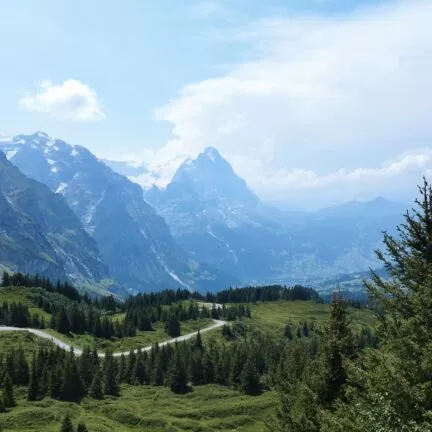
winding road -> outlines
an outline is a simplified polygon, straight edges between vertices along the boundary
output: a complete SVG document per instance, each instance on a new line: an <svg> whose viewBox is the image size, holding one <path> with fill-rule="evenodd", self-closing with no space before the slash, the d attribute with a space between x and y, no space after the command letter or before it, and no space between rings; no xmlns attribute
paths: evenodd
<svg viewBox="0 0 432 432"><path fill-rule="evenodd" d="M72 346L66 343L46 332L45 331L31 328L12 327L6 326L0 326L0 332L9 331L22 331L31 333L41 338L48 339L54 344L64 349L69 350ZM181 336L157 343L162 346L190 339L197 335L198 331L195 331ZM214 320L214 324L205 328L198 330L202 333L216 329L226 324L226 321ZM122 352L117 352L113 354L115 357L119 357L123 354L128 356L130 350ZM73 347L75 355L79 356L83 353L81 349ZM154 344L140 348L143 351L149 351ZM98 356L100 357L104 357L105 353L99 351ZM133 351L137 352L138 348Z"/></svg>

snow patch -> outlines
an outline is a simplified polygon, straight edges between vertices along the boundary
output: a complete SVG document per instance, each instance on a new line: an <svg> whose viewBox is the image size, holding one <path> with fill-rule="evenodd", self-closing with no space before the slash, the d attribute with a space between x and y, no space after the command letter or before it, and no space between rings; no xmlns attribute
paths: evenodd
<svg viewBox="0 0 432 432"><path fill-rule="evenodd" d="M189 289L189 286L181 281L181 280L174 272L170 271L166 268L167 271L170 276L179 283L186 288Z"/></svg>
<svg viewBox="0 0 432 432"><path fill-rule="evenodd" d="M48 159L47 157L47 161L50 165L54 165L55 163L55 161L51 159Z"/></svg>
<svg viewBox="0 0 432 432"><path fill-rule="evenodd" d="M11 151L6 151L6 156L8 160L12 159L15 155L18 152L15 150L9 150Z"/></svg>
<svg viewBox="0 0 432 432"><path fill-rule="evenodd" d="M61 193L67 186L67 184L65 183L60 183L60 184L57 189L56 192L57 193Z"/></svg>
<svg viewBox="0 0 432 432"><path fill-rule="evenodd" d="M102 201L105 197L105 192L104 192L99 200L97 200L94 204L90 204L82 218L83 222L88 226L92 220L96 210L98 206Z"/></svg>
<svg viewBox="0 0 432 432"><path fill-rule="evenodd" d="M208 228L208 232L210 236L211 236L223 244L228 250L233 257L234 261L237 266L238 263L238 258L237 256L230 246L230 245L220 238L218 237Z"/></svg>
<svg viewBox="0 0 432 432"><path fill-rule="evenodd" d="M70 156L76 156L80 153L75 149L77 148L73 148L70 154Z"/></svg>
<svg viewBox="0 0 432 432"><path fill-rule="evenodd" d="M57 173L58 172L58 168L54 166L54 167L51 168L51 172L53 173Z"/></svg>
<svg viewBox="0 0 432 432"><path fill-rule="evenodd" d="M156 251L153 245L151 247L152 252L155 254L156 258L166 272L177 282L184 287L188 289L190 289L190 287L180 279L178 275L174 272L170 270L169 269L165 263L162 258Z"/></svg>

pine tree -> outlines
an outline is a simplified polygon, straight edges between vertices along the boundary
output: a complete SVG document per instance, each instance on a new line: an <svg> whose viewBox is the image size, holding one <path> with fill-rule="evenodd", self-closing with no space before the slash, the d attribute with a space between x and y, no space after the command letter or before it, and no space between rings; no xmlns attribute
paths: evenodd
<svg viewBox="0 0 432 432"><path fill-rule="evenodd" d="M202 363L203 371L203 383L207 384L215 382L214 381L215 377L215 373L213 359L210 353L206 350L203 355Z"/></svg>
<svg viewBox="0 0 432 432"><path fill-rule="evenodd" d="M51 398L57 398L60 396L61 392L62 385L61 374L58 370L57 367L53 367L49 372L48 387L48 392Z"/></svg>
<svg viewBox="0 0 432 432"><path fill-rule="evenodd" d="M119 385L117 380L117 376L118 370L116 361L113 356L111 351L107 350L105 354L105 358L103 368L103 389L105 395L119 396L120 390Z"/></svg>
<svg viewBox="0 0 432 432"><path fill-rule="evenodd" d="M78 368L77 362L72 348L71 350L66 356L64 362L62 383L60 391L60 396L62 400L69 401L78 401L83 397L85 392L83 384L79 373Z"/></svg>
<svg viewBox="0 0 432 432"><path fill-rule="evenodd" d="M371 280L364 283L378 314L377 334L379 341L379 349L366 349L360 363L354 364L350 370L350 379L352 383L350 403L343 403L338 411L330 417L333 430L352 430L354 424L359 431L378 430L430 430L431 424L424 425L425 419L432 409L432 388L431 384L432 358L430 354L432 343L432 189L427 180L423 178L423 185L419 187L420 197L415 200L416 207L405 213L405 223L398 227L396 236L384 233L384 250L377 250L376 254L388 274L386 278L380 277L378 273L372 271ZM335 423L341 425L336 429Z"/></svg>
<svg viewBox="0 0 432 432"><path fill-rule="evenodd" d="M8 372L7 372L4 379L3 388L3 401L6 408L11 408L16 406L16 404L13 385L12 380Z"/></svg>
<svg viewBox="0 0 432 432"><path fill-rule="evenodd" d="M99 369L94 376L89 391L89 396L93 398L94 399L100 400L104 398L103 390L102 375L101 371Z"/></svg>
<svg viewBox="0 0 432 432"><path fill-rule="evenodd" d="M334 294L332 302L329 321L322 335L322 346L317 358L307 363L308 346L302 348L301 339L297 339L297 343L290 343L288 351L289 357L282 360L287 364L288 369L282 369L278 384L280 397L277 413L269 427L271 431L310 432L321 432L321 424L324 410L331 410L336 402L343 394L347 379L347 371L343 360L351 357L354 352L354 340L349 325L347 303L340 295ZM296 355L298 359L292 356Z"/></svg>
<svg viewBox="0 0 432 432"><path fill-rule="evenodd" d="M155 359L154 364L151 376L151 384L155 386L162 386L164 383L164 371L161 359L161 355L160 354L155 357Z"/></svg>
<svg viewBox="0 0 432 432"><path fill-rule="evenodd" d="M187 391L187 373L186 369L181 353L180 348L176 345L173 356L170 362L167 374L167 383L170 388L173 392L179 393L183 393Z"/></svg>
<svg viewBox="0 0 432 432"><path fill-rule="evenodd" d="M2 393L0 393L0 413L2 413L6 412L6 407L4 402L4 398Z"/></svg>
<svg viewBox="0 0 432 432"><path fill-rule="evenodd" d="M69 414L66 414L66 415L63 420L60 428L60 432L75 432L75 430L74 428Z"/></svg>
<svg viewBox="0 0 432 432"><path fill-rule="evenodd" d="M133 384L135 379L134 372L135 365L136 363L136 357L135 350L131 349L126 363L126 367L124 375L125 382L130 383L128 384Z"/></svg>
<svg viewBox="0 0 432 432"><path fill-rule="evenodd" d="M5 287L9 287L10 285L10 277L8 272L6 271L3 272L2 281L2 286Z"/></svg>
<svg viewBox="0 0 432 432"><path fill-rule="evenodd" d="M30 380L28 388L28 393L27 397L28 401L34 401L37 399L39 386L37 373L36 366L36 356L34 355L33 354L31 366Z"/></svg>
<svg viewBox="0 0 432 432"><path fill-rule="evenodd" d="M83 351L79 359L79 373L83 383L85 390L89 390L88 389L92 383L93 369L91 354L90 349L87 345L83 350Z"/></svg>
<svg viewBox="0 0 432 432"><path fill-rule="evenodd" d="M118 382L120 383L127 382L126 377L126 359L124 354L122 353L120 357L118 375Z"/></svg>
<svg viewBox="0 0 432 432"><path fill-rule="evenodd" d="M241 380L241 373L243 368L244 362L244 357L242 351L241 351L239 346L237 346L235 350L231 359L230 377L230 381L231 385L235 387L239 385Z"/></svg>
<svg viewBox="0 0 432 432"><path fill-rule="evenodd" d="M29 369L24 350L21 346L17 349L15 361L16 371L16 380L15 384L20 385L27 385L29 382Z"/></svg>
<svg viewBox="0 0 432 432"><path fill-rule="evenodd" d="M143 355L140 349L139 349L137 353L137 356L134 368L133 373L132 375L138 384L144 384L147 380L147 376L146 367L144 363L143 356Z"/></svg>
<svg viewBox="0 0 432 432"><path fill-rule="evenodd" d="M57 331L64 334L68 334L70 331L70 327L69 320L64 307L62 307L57 315L55 324L56 328Z"/></svg>
<svg viewBox="0 0 432 432"><path fill-rule="evenodd" d="M255 359L251 354L247 360L245 364L241 373L240 385L240 389L247 394L258 394L260 391L260 377L256 367Z"/></svg>
<svg viewBox="0 0 432 432"><path fill-rule="evenodd" d="M181 335L180 323L177 318L174 314L171 314L168 318L165 324L165 330L167 334L171 337L177 337Z"/></svg>
<svg viewBox="0 0 432 432"><path fill-rule="evenodd" d="M322 405L327 406L331 404L340 396L347 379L347 372L343 363L344 359L353 357L355 350L354 338L349 326L348 313L348 304L346 300L342 298L340 294L334 294L330 314L330 319L325 332L325 339L322 354L320 359L324 376L323 380L318 391L318 397Z"/></svg>
<svg viewBox="0 0 432 432"><path fill-rule="evenodd" d="M204 380L203 370L202 355L201 351L196 351L198 352L193 353L191 358L190 361L190 374L191 380L193 385L198 385L203 384Z"/></svg>
<svg viewBox="0 0 432 432"><path fill-rule="evenodd" d="M197 350L202 350L203 348L202 340L201 335L199 330L198 329L197 335L194 342L194 349Z"/></svg>

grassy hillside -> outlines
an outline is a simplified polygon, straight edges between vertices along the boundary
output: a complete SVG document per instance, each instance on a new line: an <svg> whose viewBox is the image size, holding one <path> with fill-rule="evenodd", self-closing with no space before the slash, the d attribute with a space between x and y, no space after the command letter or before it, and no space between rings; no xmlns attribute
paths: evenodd
<svg viewBox="0 0 432 432"><path fill-rule="evenodd" d="M29 312L38 314L45 319L47 323L52 316L39 308L33 303L31 299L31 295L40 289L35 288L21 287L0 287L0 303L6 302L10 303L14 302L21 303L29 307Z"/></svg>
<svg viewBox="0 0 432 432"><path fill-rule="evenodd" d="M88 334L62 334L51 328L46 328L45 331L73 346L81 348L88 346L96 346L99 350L103 350L109 347L115 351L128 350L139 346L143 347L157 342L161 342L170 339L164 329L164 323L160 322L156 322L153 326L153 331L137 331L136 336L110 340L100 338L96 338ZM6 301L10 303L14 302L21 303L28 306L31 314L35 313L44 318L46 324L50 323L51 314L38 307L34 302L35 294L40 293L54 301L60 304L71 304L71 301L60 294L48 292L39 288L19 287L0 287L0 304ZM212 323L212 319L200 319L181 322L181 334L186 334L207 327ZM122 321L125 316L124 312L109 316L114 321Z"/></svg>
<svg viewBox="0 0 432 432"><path fill-rule="evenodd" d="M251 305L252 318L247 321L250 328L265 331L275 335L281 335L285 325L290 321L295 324L305 320L318 324L322 324L328 319L331 305L318 303L311 301L296 301L292 302L284 301L276 301L278 302L259 303ZM374 322L374 313L366 309L361 309L349 308L353 329L357 329L363 326L371 326Z"/></svg>
<svg viewBox="0 0 432 432"><path fill-rule="evenodd" d="M244 395L228 388L216 385L208 385L195 387L192 392L185 395L176 395L165 387L133 386L124 385L121 389L121 398L108 397L101 402L86 398L79 404L63 402L46 398L38 402L27 402L25 389L18 390L17 407L0 416L0 422L5 432L58 432L62 418L67 412L71 415L73 422L84 421L91 432L118 432L137 431L156 432L193 431L210 432L215 431L258 432L264 430L264 419L274 405L275 395L269 392L256 397Z"/></svg>
<svg viewBox="0 0 432 432"><path fill-rule="evenodd" d="M282 300L273 302L261 302L250 304L252 317L243 321L249 331L259 330L276 337L282 336L284 327L290 320L294 325L303 320L317 324L322 324L329 316L330 306L312 301L287 301ZM95 345L100 351L110 347L115 351L126 350L139 346L143 347L153 343L168 340L169 336L165 333L163 322L156 322L153 331L138 331L136 336L110 340L96 338L88 334L76 334L64 335L52 329L46 329L47 332L71 345L82 348L87 345L91 346ZM17 287L9 287L0 289L0 303L4 301L11 302L15 301L28 305L31 313L37 313L44 318L47 324L52 316L36 306L32 301L32 295L39 290L35 288ZM353 328L358 329L363 326L371 326L375 320L372 312L366 309L358 309L350 308L350 312ZM204 328L210 325L212 321L207 319L185 321L181 323L181 333L184 334ZM124 319L124 312L111 316L113 320L120 321ZM63 296L54 293L47 293L52 297L65 300ZM214 331L205 335L205 340L214 337ZM183 304L190 303L184 300ZM220 329L215 333L220 334Z"/></svg>
<svg viewBox="0 0 432 432"><path fill-rule="evenodd" d="M51 346L51 342L46 339L40 338L32 334L25 332L21 332L12 331L8 332L0 332L0 353L5 353L15 348L19 347L23 347L28 358L30 359L33 353L37 351L40 348L48 348Z"/></svg>
<svg viewBox="0 0 432 432"><path fill-rule="evenodd" d="M210 384L193 387L192 391L184 395L174 394L167 387L121 385L121 398L106 397L103 401L99 401L86 397L79 404L59 401L45 397L42 401L27 402L25 388L16 389L18 406L0 415L0 424L7 432L34 432L39 431L58 432L61 421L66 413L70 414L75 424L81 421L87 425L90 431L98 432L119 431L176 432L197 431L206 432L219 431L254 432L263 431L265 418L275 407L276 395L268 390L258 396L248 396L225 386ZM312 301L278 301L251 304L252 318L242 319L249 335L257 330L282 339L284 326L287 322L312 321L319 325L328 319L330 306ZM14 347L22 346L29 358L40 346L48 346L50 342L25 333L4 332L0 334L0 352L6 352ZM97 344L103 349L103 344L110 344L117 349L126 349L169 338L157 323L155 332L139 332L136 337L126 338L112 342L99 340ZM0 289L0 300L20 301L32 306L30 298L31 289L25 288ZM373 324L373 314L367 310L351 309L352 326L357 327ZM56 336L78 345L92 344L95 339L88 335L80 335L68 337L48 329ZM182 323L182 329L184 333L195 330L200 325L209 325L203 320ZM212 337L223 339L221 330L204 334L204 342ZM114 319L122 319L123 315L117 314Z"/></svg>
<svg viewBox="0 0 432 432"><path fill-rule="evenodd" d="M171 338L165 332L163 323L159 322L154 325L154 331L138 331L135 337L126 337L119 339L108 340L94 337L88 334L80 335L76 335L72 334L67 336L52 329L45 329L45 331L70 345L81 348L88 346L92 347L95 345L99 351L109 348L115 351L126 351L132 348L144 347L159 342L165 341ZM212 324L212 320L208 319L181 322L181 334L186 334L206 327Z"/></svg>

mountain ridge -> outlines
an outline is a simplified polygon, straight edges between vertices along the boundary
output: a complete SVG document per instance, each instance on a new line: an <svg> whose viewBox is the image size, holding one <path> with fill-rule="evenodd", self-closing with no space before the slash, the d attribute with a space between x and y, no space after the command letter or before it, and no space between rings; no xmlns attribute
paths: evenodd
<svg viewBox="0 0 432 432"><path fill-rule="evenodd" d="M80 146L72 146L61 140L51 139L48 135L39 133L31 135L18 135L8 143L2 142L0 145L9 153L11 162L17 165L25 174L46 184L53 190L64 196L70 207L79 218L85 229L96 241L103 257L113 276L122 286L139 291L154 289L185 287L192 289L213 289L235 283L236 279L190 257L188 253L178 246L165 222L144 199L141 187L115 172L85 148Z"/></svg>
<svg viewBox="0 0 432 432"><path fill-rule="evenodd" d="M102 261L95 242L83 229L78 219L67 205L63 197L54 193L45 185L27 177L8 161L5 155L0 150L0 261L4 267L24 272L42 274L48 277L66 279L82 284L94 281L100 281L108 276L108 271Z"/></svg>
<svg viewBox="0 0 432 432"><path fill-rule="evenodd" d="M381 199L373 200L369 203L347 203L314 212L280 210L263 202L248 188L247 183L236 174L229 163L215 149L207 148L194 159L188 159L180 166L169 184L163 189L155 187L143 192L145 197L166 220L179 244L185 249L198 256L215 267L223 269L235 275L244 283L316 283L324 279L368 269L376 264L375 250L381 240L381 231L400 221L403 210L402 205Z"/></svg>

